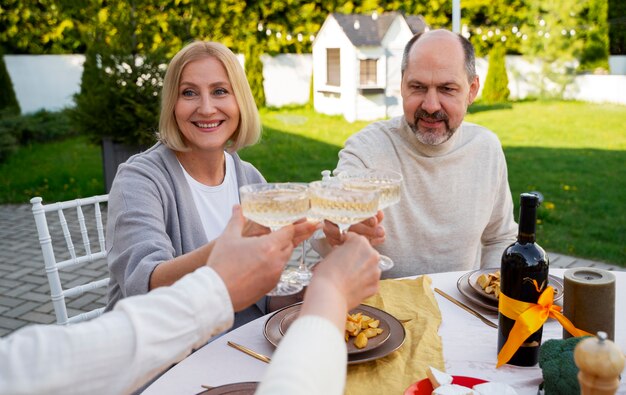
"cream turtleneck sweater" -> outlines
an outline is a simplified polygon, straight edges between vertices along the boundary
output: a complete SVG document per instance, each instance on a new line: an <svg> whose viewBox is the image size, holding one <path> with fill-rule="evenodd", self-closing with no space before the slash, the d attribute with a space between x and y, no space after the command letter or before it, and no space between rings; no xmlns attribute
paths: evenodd
<svg viewBox="0 0 626 395"><path fill-rule="evenodd" d="M396 266L382 275L386 278L391 278L438 272L478 269L480 267L499 267L502 251L515 240L518 229L513 217L513 203L508 183L506 162L498 137L486 128L465 122L448 141L438 146L425 145L419 142L403 116L389 120L373 123L349 138L339 154L338 171L350 168L386 168L401 172L404 178L400 202L384 210L385 218L383 222L386 232L386 242L377 249L394 260Z"/></svg>

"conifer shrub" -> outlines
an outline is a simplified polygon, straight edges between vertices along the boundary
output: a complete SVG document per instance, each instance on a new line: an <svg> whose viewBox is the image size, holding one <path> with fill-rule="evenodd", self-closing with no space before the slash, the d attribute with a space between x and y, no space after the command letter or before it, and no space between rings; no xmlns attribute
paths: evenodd
<svg viewBox="0 0 626 395"><path fill-rule="evenodd" d="M488 104L506 102L510 94L510 91L508 87L508 79L505 62L505 48L501 45L495 45L489 53L488 60L489 62L487 74L484 87L482 92L481 101Z"/></svg>
<svg viewBox="0 0 626 395"><path fill-rule="evenodd" d="M261 58L261 53L258 45L250 44L247 53L245 56L245 72L256 104L259 109L265 107L266 99L264 89L263 66Z"/></svg>
<svg viewBox="0 0 626 395"><path fill-rule="evenodd" d="M99 143L104 139L110 139L114 142L130 146L151 146L156 140L160 108L160 92L166 65L165 61L158 56L126 54L109 52L103 47L94 47L87 51L81 83L81 91L74 96L76 105L71 114L72 124L77 131L90 137L93 142Z"/></svg>
<svg viewBox="0 0 626 395"><path fill-rule="evenodd" d="M3 92L0 96L0 118L5 114L9 114L11 115L20 114L21 110L14 91L13 85L4 60L4 52L0 46L0 92Z"/></svg>

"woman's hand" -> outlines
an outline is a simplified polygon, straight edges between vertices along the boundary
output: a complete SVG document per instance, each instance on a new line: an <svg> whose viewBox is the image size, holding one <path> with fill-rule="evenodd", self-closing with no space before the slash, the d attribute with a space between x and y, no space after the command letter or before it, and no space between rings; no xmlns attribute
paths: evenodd
<svg viewBox="0 0 626 395"><path fill-rule="evenodd" d="M294 223L294 236L292 240L294 247L298 245L304 241L310 238L317 229L321 227L321 224L318 222L312 222L302 219Z"/></svg>
<svg viewBox="0 0 626 395"><path fill-rule="evenodd" d="M347 233L343 244L335 248L315 267L313 277L305 295L301 315L318 315L330 320L343 335L346 315L349 310L359 305L363 299L377 293L381 271L378 266L379 255L365 238L354 233Z"/></svg>
<svg viewBox="0 0 626 395"><path fill-rule="evenodd" d="M378 252L374 250L364 237L348 232L342 245L332 250L315 268L313 279L331 283L340 293L345 296L348 310L357 306L361 301L377 292L379 279L381 272L378 266L379 256Z"/></svg>

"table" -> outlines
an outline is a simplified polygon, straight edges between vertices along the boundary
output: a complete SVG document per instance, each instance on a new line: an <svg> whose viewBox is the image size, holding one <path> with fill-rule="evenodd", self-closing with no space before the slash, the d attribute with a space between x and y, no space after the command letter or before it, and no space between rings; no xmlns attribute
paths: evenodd
<svg viewBox="0 0 626 395"><path fill-rule="evenodd" d="M263 337L263 327L269 315L251 322L214 340L185 359L164 374L144 391L143 395L166 394L195 394L202 391L202 384L214 386L235 382L260 381L267 365L228 346L226 341L232 341L245 345L254 350L270 356L275 348ZM515 387L519 395L535 395L542 380L540 367L517 367L506 365L498 369L495 368L497 349L497 330L489 327L473 316L453 304L439 295L435 294L442 316L442 323L438 332L442 338L446 371L450 374L476 377L491 381L505 382ZM615 342L626 352L626 272L616 272L616 319ZM456 287L457 279L466 272L451 272L428 275L432 278L433 285L460 300L464 300ZM544 325L543 340L562 338L562 328L555 320L551 319ZM497 323L497 313L476 306L475 308L493 321ZM551 269L550 273L559 277L563 277L564 269ZM618 394L626 394L626 380L622 379Z"/></svg>

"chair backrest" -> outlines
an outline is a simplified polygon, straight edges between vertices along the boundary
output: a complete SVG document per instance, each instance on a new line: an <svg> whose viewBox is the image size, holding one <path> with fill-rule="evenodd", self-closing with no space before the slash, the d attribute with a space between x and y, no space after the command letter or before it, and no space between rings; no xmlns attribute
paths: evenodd
<svg viewBox="0 0 626 395"><path fill-rule="evenodd" d="M101 204L105 206L108 200L108 195L102 195L74 200L43 205L41 197L35 197L30 200L36 224L52 301L56 317L57 324L64 325L84 321L98 316L102 314L104 307L92 309L68 318L67 299L72 299L99 288L107 287L109 281L109 277L91 281L85 276L79 276L71 281L71 287L64 289L62 283L60 271L70 269L74 272L79 268L97 261L105 262L106 256L105 240ZM59 234L57 239L65 238L65 243L53 242L50 232L48 219L52 220L52 212L56 212L58 216L58 224L62 229L63 238ZM81 234L74 239L82 241L82 247L75 248L72 232ZM80 284L80 280L86 278L85 283ZM88 213L88 221L84 213ZM46 216L50 212L49 218Z"/></svg>

